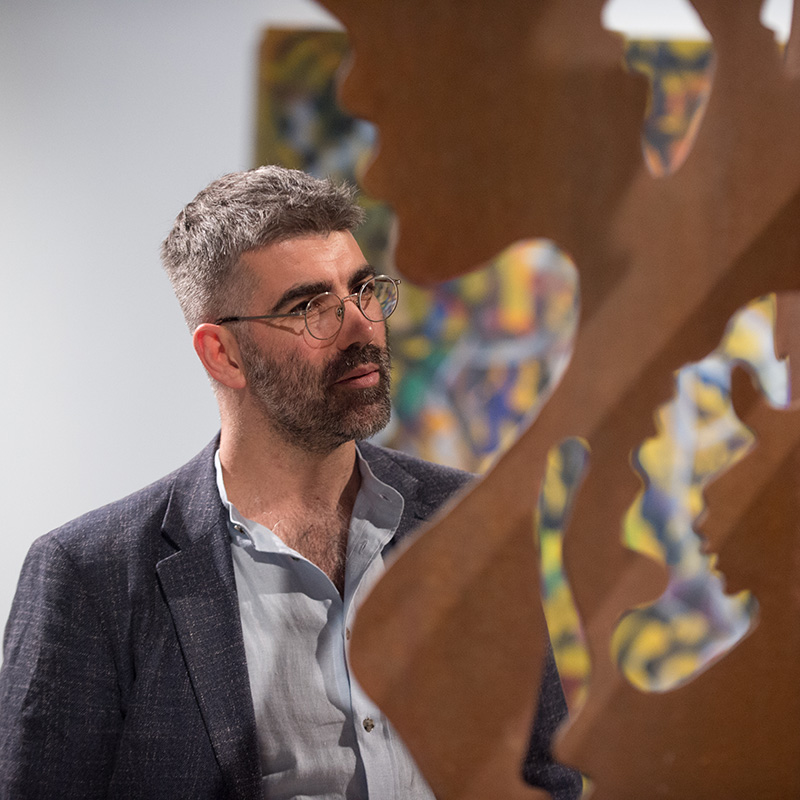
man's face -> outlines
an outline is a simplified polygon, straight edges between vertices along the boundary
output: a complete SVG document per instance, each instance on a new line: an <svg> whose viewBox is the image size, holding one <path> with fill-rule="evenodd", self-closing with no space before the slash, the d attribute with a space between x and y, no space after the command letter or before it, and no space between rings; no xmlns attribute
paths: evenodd
<svg viewBox="0 0 800 800"><path fill-rule="evenodd" d="M266 420L286 441L309 452L327 453L348 441L372 436L388 424L390 412L390 359L386 339L386 324L367 321L354 302L346 301L342 327L333 339L315 340L306 329L302 317L239 323L236 333L248 387ZM372 273L351 233L337 232L325 236L315 235L289 240L244 255L243 263L256 277L256 287L248 314L285 313L300 308L313 296L328 290L342 297L352 294Z"/></svg>

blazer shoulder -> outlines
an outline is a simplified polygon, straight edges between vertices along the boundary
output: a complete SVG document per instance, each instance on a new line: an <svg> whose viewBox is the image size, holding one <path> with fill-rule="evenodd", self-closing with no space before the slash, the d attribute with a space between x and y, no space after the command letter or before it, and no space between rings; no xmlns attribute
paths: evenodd
<svg viewBox="0 0 800 800"><path fill-rule="evenodd" d="M464 488L478 476L463 470L430 462L409 454L365 442L359 442L359 448L363 456L368 462L378 478L393 485L392 474L400 471L407 480L414 483L420 496L427 496L432 502L440 502Z"/></svg>
<svg viewBox="0 0 800 800"><path fill-rule="evenodd" d="M32 550L48 549L56 544L77 561L94 554L115 552L122 553L136 546L144 538L149 539L151 533L160 532L165 515L176 486L189 486L194 490L208 480L213 470L213 456L216 440L186 464L152 483L122 498L87 512L42 536L34 542Z"/></svg>

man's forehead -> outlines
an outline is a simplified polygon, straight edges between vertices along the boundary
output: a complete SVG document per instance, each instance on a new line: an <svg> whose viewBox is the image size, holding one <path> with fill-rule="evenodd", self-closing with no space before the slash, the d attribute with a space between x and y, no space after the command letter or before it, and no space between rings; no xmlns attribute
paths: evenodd
<svg viewBox="0 0 800 800"><path fill-rule="evenodd" d="M350 285L352 281L367 277L375 271L369 266L352 234L347 231L327 234L311 234L284 240L243 254L241 263L257 280L261 287L272 295L277 296L296 287L309 286L321 286L320 291L329 291L338 284Z"/></svg>

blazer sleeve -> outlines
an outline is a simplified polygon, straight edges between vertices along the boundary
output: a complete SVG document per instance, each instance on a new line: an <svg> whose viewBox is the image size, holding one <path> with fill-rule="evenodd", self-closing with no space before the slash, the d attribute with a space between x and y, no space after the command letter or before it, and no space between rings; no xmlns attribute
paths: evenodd
<svg viewBox="0 0 800 800"><path fill-rule="evenodd" d="M548 647L542 673L538 705L529 747L529 751L523 766L523 776L529 784L549 791L554 800L575 800L582 795L582 779L579 772L555 761L551 754L551 747L554 736L559 725L566 720L568 712L565 698L552 649L548 639Z"/></svg>
<svg viewBox="0 0 800 800"><path fill-rule="evenodd" d="M35 542L26 558L4 637L4 661L0 674L0 796L18 798L93 798L106 796L122 724L119 689L112 650L101 620L100 610L82 582L78 569L56 538L51 535Z"/></svg>

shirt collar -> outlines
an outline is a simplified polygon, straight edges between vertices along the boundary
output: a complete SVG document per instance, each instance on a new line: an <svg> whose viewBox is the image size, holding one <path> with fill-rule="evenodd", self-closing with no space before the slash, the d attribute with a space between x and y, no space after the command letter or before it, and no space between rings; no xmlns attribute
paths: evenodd
<svg viewBox="0 0 800 800"><path fill-rule="evenodd" d="M404 499L398 491L375 476L368 462L356 444L357 463L361 478L361 485L353 508L353 519L364 519L385 533L382 544L389 541L398 527L404 507ZM235 544L269 552L283 552L295 555L295 551L288 546L268 528L244 517L229 500L225 488L220 458L218 449L214 456L214 462L217 489L223 506L228 510L228 529L230 537Z"/></svg>

